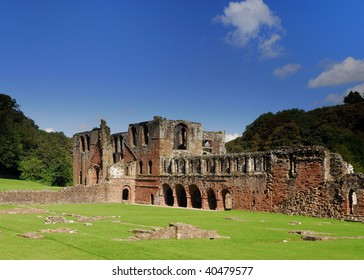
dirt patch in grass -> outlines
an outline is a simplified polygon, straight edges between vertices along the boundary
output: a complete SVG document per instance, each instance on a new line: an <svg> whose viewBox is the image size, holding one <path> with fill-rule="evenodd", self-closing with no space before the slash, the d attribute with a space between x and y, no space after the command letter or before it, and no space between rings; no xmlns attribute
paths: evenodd
<svg viewBox="0 0 364 280"><path fill-rule="evenodd" d="M237 217L226 217L223 219L228 220L242 222L246 222L248 221Z"/></svg>
<svg viewBox="0 0 364 280"><path fill-rule="evenodd" d="M14 209L1 210L0 213L1 214L13 215L28 214L41 214L48 213L49 211L45 209L37 208L12 208Z"/></svg>
<svg viewBox="0 0 364 280"><path fill-rule="evenodd" d="M78 233L78 230L76 230L68 228L57 228L55 229L48 229L40 230L37 232L44 233L69 233L71 234Z"/></svg>
<svg viewBox="0 0 364 280"><path fill-rule="evenodd" d="M305 241L324 241L342 239L364 239L364 236L346 236L336 237L328 236L327 237L328 233L317 232L309 230L293 230L288 232L292 234L297 234L301 235L301 239Z"/></svg>

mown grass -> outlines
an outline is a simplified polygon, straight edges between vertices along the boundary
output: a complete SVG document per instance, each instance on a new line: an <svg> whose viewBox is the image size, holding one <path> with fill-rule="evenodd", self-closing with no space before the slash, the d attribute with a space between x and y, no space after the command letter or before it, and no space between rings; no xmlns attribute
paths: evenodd
<svg viewBox="0 0 364 280"><path fill-rule="evenodd" d="M59 190L63 187L49 186L36 182L22 180L8 179L7 179L0 178L0 191L17 190Z"/></svg>
<svg viewBox="0 0 364 280"><path fill-rule="evenodd" d="M33 206L50 210L47 214L0 214L0 259L39 259L80 259L159 260L169 259L174 260L242 259L265 260L317 260L321 259L338 260L364 259L364 239L350 239L346 237L364 236L364 225L359 223L353 223L334 220L266 213L257 213L238 211L209 211L120 204L71 204L63 205ZM166 227L171 222L181 222L199 226L203 229L217 230L219 234L230 238L209 240L201 239L179 240L173 239L159 240L131 241L127 239L133 235L127 231L134 228ZM47 216L63 215L61 213L70 213L88 216L103 216L104 218L87 226L80 222L65 224L46 225L44 221ZM42 234L44 239L26 239L16 235L27 232L35 232L41 229L56 228L65 227L80 231L73 234ZM297 229L314 231L325 235L343 239L310 242L301 240L300 235L288 233ZM0 210L16 208L18 206L0 205ZM294 221L302 223L297 225L289 224ZM225 219L233 216L233 220ZM28 208L32 206L22 206Z"/></svg>

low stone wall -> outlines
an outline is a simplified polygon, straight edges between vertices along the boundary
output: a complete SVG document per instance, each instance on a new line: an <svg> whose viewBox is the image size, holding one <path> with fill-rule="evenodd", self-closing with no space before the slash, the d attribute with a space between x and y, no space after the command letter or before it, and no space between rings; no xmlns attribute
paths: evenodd
<svg viewBox="0 0 364 280"><path fill-rule="evenodd" d="M56 191L49 190L37 191L30 190L14 191L6 191L0 192L0 204L40 204L85 203L93 203L116 202L121 202L122 196L122 191L120 187L106 184L90 186L78 185L73 187L69 187Z"/></svg>

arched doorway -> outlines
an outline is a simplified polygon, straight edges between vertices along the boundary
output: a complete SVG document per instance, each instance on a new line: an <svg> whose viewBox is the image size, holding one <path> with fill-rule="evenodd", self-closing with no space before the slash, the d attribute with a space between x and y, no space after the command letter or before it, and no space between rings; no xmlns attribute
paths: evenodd
<svg viewBox="0 0 364 280"><path fill-rule="evenodd" d="M357 204L357 196L354 190L352 189L350 189L349 194L349 211L350 215L354 215L356 211L355 212L355 207Z"/></svg>
<svg viewBox="0 0 364 280"><path fill-rule="evenodd" d="M223 190L222 192L222 196L224 205L224 209L227 210L231 210L232 208L232 196L228 190Z"/></svg>
<svg viewBox="0 0 364 280"><path fill-rule="evenodd" d="M189 187L191 199L191 203L193 208L202 208L202 200L201 193L199 189L196 185L192 185Z"/></svg>
<svg viewBox="0 0 364 280"><path fill-rule="evenodd" d="M179 207L187 207L187 197L185 189L182 185L178 185L176 186L176 190L177 202Z"/></svg>
<svg viewBox="0 0 364 280"><path fill-rule="evenodd" d="M129 196L129 190L128 188L124 188L122 192L122 200L124 201L128 201L130 199Z"/></svg>
<svg viewBox="0 0 364 280"><path fill-rule="evenodd" d="M215 193L213 189L209 189L207 193L208 197L209 209L212 210L216 210L217 208L217 202Z"/></svg>
<svg viewBox="0 0 364 280"><path fill-rule="evenodd" d="M150 201L151 205L154 205L154 196L152 193L150 196Z"/></svg>
<svg viewBox="0 0 364 280"><path fill-rule="evenodd" d="M172 188L168 185L166 183L163 187L163 189L165 204L168 206L173 206L174 204L174 200Z"/></svg>

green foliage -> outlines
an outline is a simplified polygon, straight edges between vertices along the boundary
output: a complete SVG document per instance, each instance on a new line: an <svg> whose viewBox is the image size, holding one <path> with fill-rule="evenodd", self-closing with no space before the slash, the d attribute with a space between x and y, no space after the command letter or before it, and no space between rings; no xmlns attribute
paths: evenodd
<svg viewBox="0 0 364 280"><path fill-rule="evenodd" d="M71 145L70 140L62 133L48 133L41 131L40 133L41 137L37 149L32 150L31 156L24 158L20 163L19 168L22 173L21 175L21 179L35 181L39 181L48 185L55 186L65 186L71 183L72 176L71 153Z"/></svg>
<svg viewBox="0 0 364 280"><path fill-rule="evenodd" d="M12 177L41 182L53 186L66 186L72 182L72 146L71 139L67 138L63 133L48 133L38 129L33 120L26 117L20 110L15 100L4 94L0 94L0 116L1 120L0 127L0 177Z"/></svg>
<svg viewBox="0 0 364 280"><path fill-rule="evenodd" d="M364 102L364 99L360 93L356 91L355 92L351 91L344 99L345 100L343 100L345 104L353 104L361 102Z"/></svg>
<svg viewBox="0 0 364 280"><path fill-rule="evenodd" d="M350 101L348 104L337 106L321 108L306 112L302 110L294 109L281 111L275 114L271 113L267 113L260 116L251 124L247 126L245 131L242 136L226 144L227 152L262 151L282 146L315 145L324 146L334 152L340 153L344 159L353 165L356 172L364 172L364 102L354 102ZM354 99L350 96L349 100Z"/></svg>
<svg viewBox="0 0 364 280"><path fill-rule="evenodd" d="M19 107L14 99L4 94L0 94L0 171L0 175L16 176L20 175L17 167L22 158L28 154L28 151L36 146L35 136L37 132L37 127L32 120L24 116L24 115L19 109Z"/></svg>

